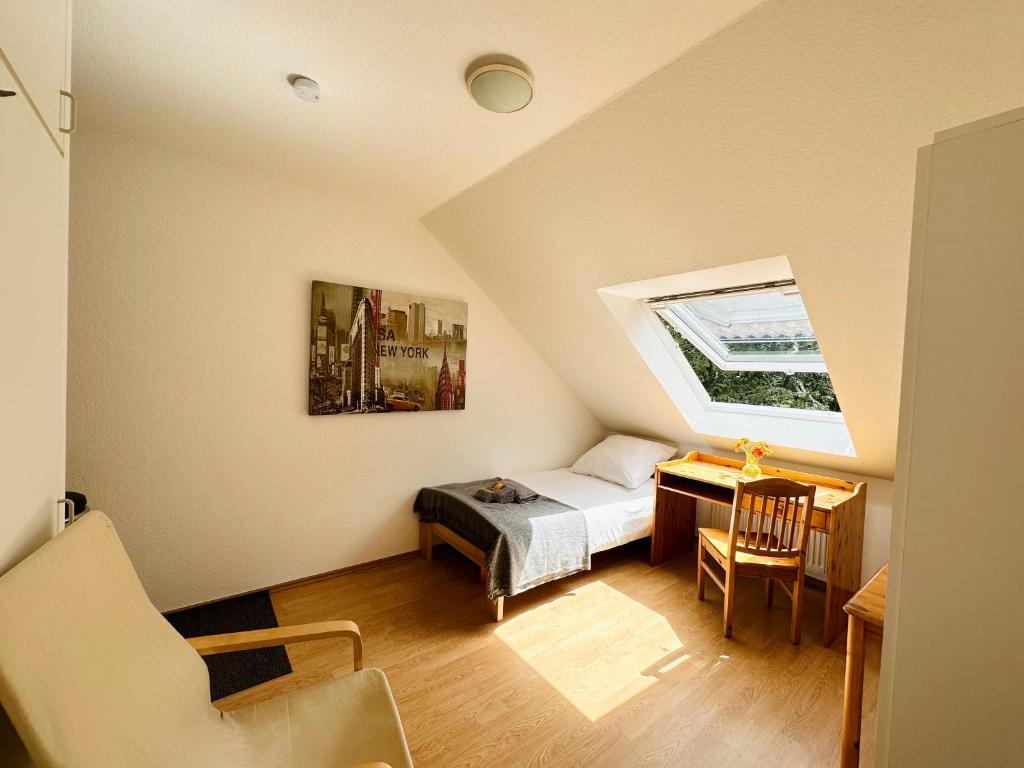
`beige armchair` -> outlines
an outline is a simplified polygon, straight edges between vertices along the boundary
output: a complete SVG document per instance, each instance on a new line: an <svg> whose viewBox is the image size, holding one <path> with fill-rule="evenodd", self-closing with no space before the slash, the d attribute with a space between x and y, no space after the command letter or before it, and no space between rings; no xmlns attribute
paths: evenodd
<svg viewBox="0 0 1024 768"><path fill-rule="evenodd" d="M2 577L0 585L0 701L36 765L41 768L171 766L346 768L411 768L412 763L391 691L382 670L362 668L362 646L358 628L350 621L335 621L183 640L150 603L108 517L93 510ZM210 705L208 672L199 655L344 636L354 641L356 672L237 711L223 712Z"/></svg>

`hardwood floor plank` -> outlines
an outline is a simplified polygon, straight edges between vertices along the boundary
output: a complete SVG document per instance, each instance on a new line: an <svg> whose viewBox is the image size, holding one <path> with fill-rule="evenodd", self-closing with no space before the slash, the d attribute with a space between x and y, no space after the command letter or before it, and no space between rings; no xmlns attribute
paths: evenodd
<svg viewBox="0 0 1024 768"><path fill-rule="evenodd" d="M382 668L388 676L418 768L570 768L649 768L694 765L822 766L837 763L845 658L841 641L829 649L822 645L824 595L808 589L801 646L789 644L789 603L783 594L769 610L757 580L739 583L733 639L721 636L721 595L710 588L707 601L697 602L694 554L651 568L643 542L594 557L594 569L506 600L506 620L498 625L488 618L476 567L446 547L437 547L432 563L407 558L335 577L276 590L271 595L281 625L344 618L359 623L364 639L366 664ZM292 645L288 650L294 673L220 700L218 707L237 708L351 671L351 645L340 640ZM879 647L876 640L867 653L863 755L868 764L873 757Z"/></svg>

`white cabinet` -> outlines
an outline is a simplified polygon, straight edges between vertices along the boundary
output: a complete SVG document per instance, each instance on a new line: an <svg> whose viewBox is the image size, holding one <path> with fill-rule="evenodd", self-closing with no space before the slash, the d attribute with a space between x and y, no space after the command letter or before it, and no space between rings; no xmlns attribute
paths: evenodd
<svg viewBox="0 0 1024 768"><path fill-rule="evenodd" d="M889 587L879 699L878 766L1021 766L1024 613L1021 592L1021 544L1024 540L1024 518L1018 488L1022 478L1021 439L1024 429L1024 338L1024 301L1024 109L937 135L935 143L920 152L912 245Z"/></svg>
<svg viewBox="0 0 1024 768"><path fill-rule="evenodd" d="M66 396L68 246L68 165L66 157L56 151L50 134L41 123L8 68L0 62L0 89L18 91L16 96L0 98L0 574L48 539L55 527L58 499L64 496ZM31 31L37 7L48 4L37 0L1 0L3 17L0 33L9 40L12 9L24 9L28 18L19 28ZM52 45L63 67L64 50Z"/></svg>
<svg viewBox="0 0 1024 768"><path fill-rule="evenodd" d="M67 127L66 98L61 95L61 90L68 90L70 57L70 0L0 0L0 49L20 80L23 92L18 95L30 98L38 110L44 125L62 152L67 146L66 136L59 131L62 124Z"/></svg>

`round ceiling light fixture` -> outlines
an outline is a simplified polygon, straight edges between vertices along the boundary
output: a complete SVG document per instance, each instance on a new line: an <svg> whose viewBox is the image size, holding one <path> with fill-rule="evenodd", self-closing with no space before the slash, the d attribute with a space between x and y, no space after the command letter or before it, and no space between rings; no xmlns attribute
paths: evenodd
<svg viewBox="0 0 1024 768"><path fill-rule="evenodd" d="M521 110L531 103L534 93L533 78L523 65L506 57L487 57L488 60L479 60L472 65L466 75L466 82L469 92L475 101L483 108L496 113L513 113Z"/></svg>
<svg viewBox="0 0 1024 768"><path fill-rule="evenodd" d="M320 87L317 82L305 76L299 75L292 75L289 80L295 94L298 98L306 102L313 103L319 102L320 98Z"/></svg>

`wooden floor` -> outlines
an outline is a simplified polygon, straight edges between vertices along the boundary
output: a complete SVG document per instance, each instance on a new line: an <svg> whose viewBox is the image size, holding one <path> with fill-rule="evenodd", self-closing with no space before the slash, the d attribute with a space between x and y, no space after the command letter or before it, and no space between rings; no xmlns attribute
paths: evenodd
<svg viewBox="0 0 1024 768"><path fill-rule="evenodd" d="M273 591L272 598L281 625L339 618L356 620L364 636L366 663L387 672L417 768L552 766L610 768L669 766L837 766L845 664L843 638L828 650L821 645L823 594L808 589L802 646L788 642L788 601L777 595L774 609L764 608L760 582L741 582L732 640L721 637L721 595L711 586L706 603L697 602L693 554L655 568L646 565L644 541L594 557L594 570L506 600L506 621L497 625L488 618L476 567L446 546L438 547L433 564L411 558L317 582ZM288 647L294 673L217 702L223 709L233 708L351 671L349 643L331 640ZM863 764L873 763L879 643L868 640Z"/></svg>

